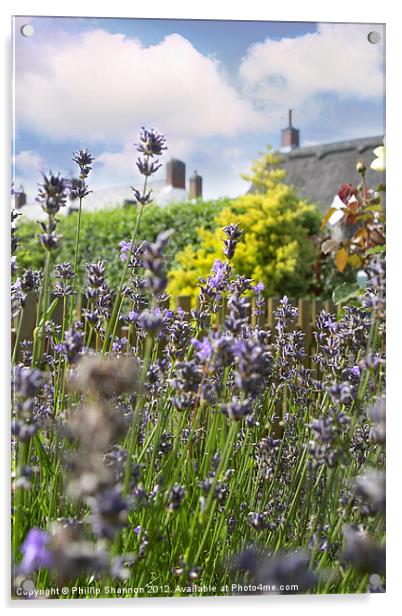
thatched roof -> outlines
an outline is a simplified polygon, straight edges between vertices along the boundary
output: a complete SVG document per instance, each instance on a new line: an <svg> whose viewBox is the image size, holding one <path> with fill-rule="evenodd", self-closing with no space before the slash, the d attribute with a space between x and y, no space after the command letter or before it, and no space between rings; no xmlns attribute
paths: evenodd
<svg viewBox="0 0 402 616"><path fill-rule="evenodd" d="M360 182L360 177L356 170L356 162L361 159L365 162L367 169L366 179L368 188L375 188L379 183L384 182L384 175L370 169L370 163L375 157L372 150L383 144L383 136L365 138L298 148L286 153L281 154L283 168L286 170L286 183L294 186L300 196L305 197L318 205L321 211L326 211L330 205L341 184L349 183L356 185Z"/></svg>

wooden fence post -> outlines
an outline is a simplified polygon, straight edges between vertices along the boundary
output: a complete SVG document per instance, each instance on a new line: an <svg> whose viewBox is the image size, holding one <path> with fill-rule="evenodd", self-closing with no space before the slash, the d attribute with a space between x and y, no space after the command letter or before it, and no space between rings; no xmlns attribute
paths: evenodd
<svg viewBox="0 0 402 616"><path fill-rule="evenodd" d="M190 313L191 311L191 297L189 296L179 296L177 300L177 307L181 308L186 312Z"/></svg>
<svg viewBox="0 0 402 616"><path fill-rule="evenodd" d="M20 343L23 340L33 340L33 334L35 327L36 323L37 301L36 296L34 292L27 293L24 309L23 307L21 326L19 340ZM17 349L17 357L19 357L19 349Z"/></svg>
<svg viewBox="0 0 402 616"><path fill-rule="evenodd" d="M310 299L299 299L296 301L289 298L289 302L298 306L298 316L297 327L301 329L305 334L305 338L306 350L310 350L314 341L313 334L314 327L317 317L322 309L332 313L338 314L339 310L330 300ZM34 293L27 294L26 303L22 315L20 340L32 340L36 321L36 317L37 299ZM274 313L278 307L280 299L270 297L265 301L264 314L260 320L271 332L271 339L275 339L276 333L275 326L276 322ZM192 306L192 298L189 296L179 296L177 299L176 308L181 307L186 313L190 314ZM56 324L61 324L62 320L62 303L60 300L51 318ZM86 300L85 296L78 295L77 300L77 311L74 316L78 317L81 316L82 310L86 304ZM252 325L256 325L257 319L254 313L255 307L255 297L252 297L250 303L250 317ZM127 336L128 331L128 327L119 323L116 332L118 336ZM224 308L224 313L227 313L227 304L225 301Z"/></svg>
<svg viewBox="0 0 402 616"><path fill-rule="evenodd" d="M275 298L268 298L267 303L267 326L271 329L273 329L275 325L275 318L274 313L279 303L279 300Z"/></svg>
<svg viewBox="0 0 402 616"><path fill-rule="evenodd" d="M299 328L303 331L305 335L304 340L305 348L309 358L312 340L312 329L313 325L312 316L312 300L300 299L298 301L298 324Z"/></svg>

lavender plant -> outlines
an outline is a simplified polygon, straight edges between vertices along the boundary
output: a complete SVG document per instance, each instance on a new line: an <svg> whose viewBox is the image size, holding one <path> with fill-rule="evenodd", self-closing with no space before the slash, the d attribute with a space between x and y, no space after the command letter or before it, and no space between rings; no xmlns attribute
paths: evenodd
<svg viewBox="0 0 402 616"><path fill-rule="evenodd" d="M16 336L13 360L13 592L16 597L39 598L64 586L69 597L224 595L234 594L379 592L385 588L385 490L384 263L373 258L363 304L347 307L339 317L322 311L317 317L314 348L310 359L303 335L296 327L297 310L285 296L275 312L276 326L271 332L264 328L264 286L234 271L232 261L242 231L236 224L225 226L224 261L216 261L208 278L200 280L198 306L190 313L169 308L163 254L171 233L169 229L152 242L136 242L143 210L152 198L147 182L160 166L159 158L165 149L165 138L153 130L141 130L137 166L144 179L142 190L133 189L139 213L130 239L121 244L122 275L117 289L107 286L107 264L101 259L86 266L85 307L80 311L76 264L80 244L78 223L74 262L55 264L53 288L50 283L50 253L58 241L56 213L65 204L69 188L59 176L45 176L38 196L48 216L40 238L48 256L44 272L16 271L12 285L13 318L18 324L28 290L38 293L38 309L33 344ZM73 189L81 205L89 189L86 183L93 158L86 149L73 156L80 169L80 181ZM57 302L64 304L61 324L51 320ZM13 228L13 247L18 240L18 229Z"/></svg>

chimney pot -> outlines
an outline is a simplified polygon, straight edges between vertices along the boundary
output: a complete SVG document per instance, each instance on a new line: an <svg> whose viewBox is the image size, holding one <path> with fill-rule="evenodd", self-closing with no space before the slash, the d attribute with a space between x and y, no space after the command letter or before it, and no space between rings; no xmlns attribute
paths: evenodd
<svg viewBox="0 0 402 616"><path fill-rule="evenodd" d="M290 108L288 114L289 122L289 126L281 131L281 141L282 151L290 151L294 149L299 147L300 143L300 131L292 126L292 111Z"/></svg>
<svg viewBox="0 0 402 616"><path fill-rule="evenodd" d="M198 172L194 170L194 174L190 177L189 190L189 198L191 199L195 199L202 198L202 177L196 173Z"/></svg>

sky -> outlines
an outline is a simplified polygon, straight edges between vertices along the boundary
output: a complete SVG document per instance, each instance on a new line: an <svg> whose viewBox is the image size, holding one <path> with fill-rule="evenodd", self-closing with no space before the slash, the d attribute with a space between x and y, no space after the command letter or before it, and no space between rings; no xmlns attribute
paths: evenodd
<svg viewBox="0 0 402 616"><path fill-rule="evenodd" d="M233 197L246 192L248 185L241 177L269 144L277 150L280 146L280 130L287 125L288 109L293 109L293 125L300 129L302 146L384 134L384 27L378 24L341 24L288 22L24 17L14 19L14 123L13 160L15 184L24 186L30 203L34 200L41 172L52 171L68 176L77 174L71 159L73 151L87 147L96 158L89 181L92 190L140 183L135 164L137 155L135 147L141 127L154 128L167 136L168 149L161 162L173 157L186 162L187 181L195 168L204 179L204 198ZM370 31L380 32L381 42L372 45L366 38ZM21 35L21 26L31 24L35 31L29 38ZM158 179L164 179L166 171L163 167L158 173Z"/></svg>

